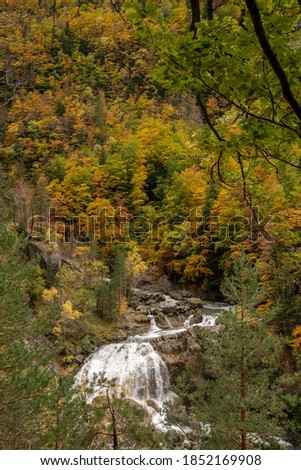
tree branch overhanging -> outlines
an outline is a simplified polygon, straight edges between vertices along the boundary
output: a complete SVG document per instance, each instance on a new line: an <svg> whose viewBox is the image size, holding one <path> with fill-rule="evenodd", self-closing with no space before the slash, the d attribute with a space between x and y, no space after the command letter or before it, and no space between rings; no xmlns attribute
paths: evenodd
<svg viewBox="0 0 301 470"><path fill-rule="evenodd" d="M219 141L224 141L224 138L221 136L212 123L208 114L208 112L206 106L203 101L200 94L196 94L196 103L200 110L201 115L202 119L208 126L215 136Z"/></svg>
<svg viewBox="0 0 301 470"><path fill-rule="evenodd" d="M245 0L247 8L251 17L255 32L258 40L264 53L275 73L278 78L281 87L283 98L287 101L294 111L300 122L301 120L301 106L295 97L292 91L288 78L277 57L277 55L272 48L264 28L261 16L256 0Z"/></svg>

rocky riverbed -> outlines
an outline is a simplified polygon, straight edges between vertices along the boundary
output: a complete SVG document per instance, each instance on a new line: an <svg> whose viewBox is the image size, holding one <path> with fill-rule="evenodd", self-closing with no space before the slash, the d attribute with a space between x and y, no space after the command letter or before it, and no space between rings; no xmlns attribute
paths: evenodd
<svg viewBox="0 0 301 470"><path fill-rule="evenodd" d="M78 384L88 381L92 385L96 376L103 377L109 380L115 379L116 392L134 401L148 409L155 420L159 419L160 412L164 402L172 393L172 386L176 379L183 370L189 369L191 373L197 375L203 371L199 353L201 348L194 327L209 328L213 331L218 331L220 327L215 322L220 312L230 307L225 304L207 303L194 296L177 298L158 292L147 291L143 289L133 289L129 303L129 311L116 330L116 341L108 341L86 360L78 374L76 380ZM97 397L97 390L93 393L92 398ZM153 404L150 409L149 403Z"/></svg>

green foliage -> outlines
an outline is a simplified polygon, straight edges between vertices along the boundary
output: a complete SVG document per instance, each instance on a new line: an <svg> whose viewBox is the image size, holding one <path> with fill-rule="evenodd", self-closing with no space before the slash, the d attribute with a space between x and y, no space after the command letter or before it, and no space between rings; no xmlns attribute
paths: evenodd
<svg viewBox="0 0 301 470"><path fill-rule="evenodd" d="M85 448L88 436L92 429L88 420L88 409L83 400L73 399L71 387L72 377L66 379L58 377L48 365L53 358L49 353L43 335L45 331L45 323L35 317L30 306L30 299L36 274L36 263L27 263L21 262L18 256L19 242L14 234L5 227L1 227L1 242L0 291L1 329L6 333L1 335L1 412L2 418L1 433L2 449L28 449Z"/></svg>
<svg viewBox="0 0 301 470"><path fill-rule="evenodd" d="M79 361L114 331L122 314L127 312L126 298L149 264L158 275L165 273L174 280L192 283L212 297L224 295L240 308L222 320L235 339L235 327L252 342L256 331L267 351L277 340L265 326L267 311L273 306L274 315L270 322L274 335L287 336L288 370L298 372L300 317L300 120L287 99L275 70L259 42L251 18L242 1L214 2L213 20L201 1L201 18L190 29L191 3L184 1L114 2L99 0L51 2L14 0L0 7L0 19L7 46L3 52L2 69L0 136L0 222L9 225L0 229L1 311L3 325L8 338L3 349L9 370L4 369L4 402L5 419L5 441L10 447L54 448L86 446L90 438L83 401L73 401L68 389L70 383L51 372L52 359L43 350L54 348L64 367ZM58 217L77 218L70 235L84 242L95 241L94 250L76 260L75 269L65 265L55 277L50 262L43 276L35 264L19 259L16 232L31 236L33 216L48 214L49 207L54 208ZM297 2L269 2L258 2L267 37L288 81L293 96L299 101L300 29L297 24L299 12ZM211 403L202 384L198 389L198 399L216 407L223 378L207 357ZM272 392L278 370L272 375L272 362L260 356L254 368L265 388L268 380ZM40 231L54 235L67 259L77 257L72 246L63 245L62 223L51 223ZM138 435L145 433L132 421L130 445L145 445ZM237 424L237 415L231 415L226 399L223 413L225 426ZM43 300L45 286L57 294L52 304ZM221 277L238 257L232 276L227 277L220 290ZM239 254L243 249L258 268L258 274ZM262 434L266 415L250 411L252 417L262 422ZM20 400L23 390L27 397L36 390L39 395L33 400ZM300 414L298 404L291 404L289 416ZM55 406L61 404L59 426L55 422ZM221 344L226 351L228 341L235 349L230 333ZM220 444L224 441L216 419L215 428ZM91 229L87 216L96 218L95 232ZM209 352L217 344L204 337ZM145 431L149 446L153 446L152 435ZM224 370L230 369L230 359L225 358ZM132 411L130 407L124 413L130 421ZM278 416L276 411L271 411L271 423ZM71 433L77 409L79 418ZM263 403L258 381L260 408ZM48 439L45 422L50 422ZM14 402L8 402L11 388ZM214 432L207 440L213 445Z"/></svg>
<svg viewBox="0 0 301 470"><path fill-rule="evenodd" d="M231 300L237 304L233 310L219 318L220 332L213 333L203 329L197 332L202 351L200 360L203 365L203 376L195 385L195 390L191 392L184 377L178 383L177 393L189 404L187 411L183 407L181 412L182 426L188 426L187 437L202 448L217 449L278 448L277 438L283 436L283 421L289 401L294 402L293 397L285 396L284 388L275 377L279 368L280 341L268 331L266 319L260 317L256 309L261 294L258 284L256 271L242 254L234 265L234 274L224 279L223 290ZM172 406L170 412L172 423L175 418L174 410Z"/></svg>
<svg viewBox="0 0 301 470"><path fill-rule="evenodd" d="M257 270L256 266L252 266L251 262L247 258L244 251L237 259L233 266L233 274L229 276L226 276L221 286L221 290L226 299L230 300L232 303L245 311L247 315L251 315L258 305L263 295L262 289L259 287Z"/></svg>

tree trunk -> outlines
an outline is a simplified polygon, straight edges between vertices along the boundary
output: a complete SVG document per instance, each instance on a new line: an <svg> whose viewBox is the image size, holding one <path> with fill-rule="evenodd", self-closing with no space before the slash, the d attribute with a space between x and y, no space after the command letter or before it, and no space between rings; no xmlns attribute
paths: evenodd
<svg viewBox="0 0 301 470"><path fill-rule="evenodd" d="M245 349L242 344L241 355L241 365L240 388L241 411L241 422L242 426L241 433L241 450L247 450L247 441L246 430L244 429L244 425L246 421L246 410L244 402L246 395L246 378ZM243 331L242 330L242 335L244 338L244 330L245 312L245 308L243 305L241 308L241 319Z"/></svg>
<svg viewBox="0 0 301 470"><path fill-rule="evenodd" d="M118 443L118 438L117 419L116 418L114 406L112 404L109 392L109 387L107 390L107 400L112 421L112 432L113 444L113 448L114 450L118 450L119 442Z"/></svg>
<svg viewBox="0 0 301 470"><path fill-rule="evenodd" d="M52 12L53 18L53 27L54 29L56 25L57 9L57 0L53 0Z"/></svg>
<svg viewBox="0 0 301 470"><path fill-rule="evenodd" d="M213 18L213 0L206 0L205 13L204 17L209 20L212 20Z"/></svg>
<svg viewBox="0 0 301 470"><path fill-rule="evenodd" d="M245 356L244 348L242 348L242 355L241 360L242 364L240 385L241 385L240 391L240 395L241 401L244 401L245 397L246 374L245 371L245 359L244 354ZM246 450L247 448L247 441L246 432L244 428L242 428L241 433L241 450ZM241 406L241 421L242 425L244 425L246 421L246 411L245 406L243 403Z"/></svg>
<svg viewBox="0 0 301 470"><path fill-rule="evenodd" d="M200 8L200 1L198 0L190 0L191 8L191 13L192 17L191 21L190 30L194 32L194 37L196 37L197 33L197 29L195 25L196 23L200 22L201 15Z"/></svg>

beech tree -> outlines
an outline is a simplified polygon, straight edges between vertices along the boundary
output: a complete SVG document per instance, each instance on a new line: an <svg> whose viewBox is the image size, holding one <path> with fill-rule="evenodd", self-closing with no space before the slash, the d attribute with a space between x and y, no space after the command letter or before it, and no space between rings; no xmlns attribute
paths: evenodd
<svg viewBox="0 0 301 470"><path fill-rule="evenodd" d="M245 0L215 3L211 1L206 1L203 15L199 0L190 0L191 22L185 33L181 24L177 30L172 22L172 15L165 17L157 6L157 2L149 1L142 12L138 3L129 2L125 4L128 11L128 17L135 25L139 35L151 45L158 56L158 60L154 74L155 79L169 91L190 93L194 95L204 123L212 133L216 157L214 173L221 175L219 170L224 162L234 155L241 168L241 177L245 182L245 176L250 159L266 160L281 169L282 163L297 169L301 168L300 157L292 149L291 144L299 145L301 134L300 130L301 108L298 92L299 87L300 33L298 26L299 4L287 1L278 6L271 1L258 3L254 0ZM225 110L230 111L228 123L220 113L209 113L208 97L214 97L218 100L221 111ZM239 130L238 135L228 132L230 123L237 123ZM249 188L245 188L245 198L251 202Z"/></svg>

